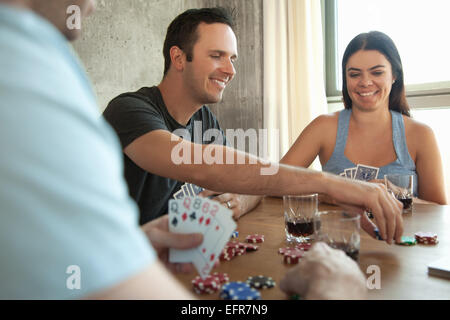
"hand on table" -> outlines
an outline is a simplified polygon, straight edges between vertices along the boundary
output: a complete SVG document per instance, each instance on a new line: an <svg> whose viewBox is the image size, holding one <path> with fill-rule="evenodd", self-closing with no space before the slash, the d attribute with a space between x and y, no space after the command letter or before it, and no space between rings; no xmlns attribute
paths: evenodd
<svg viewBox="0 0 450 320"><path fill-rule="evenodd" d="M348 179L332 175L325 175L330 180L326 182L327 190L326 194L334 199L339 206L349 211L361 214L361 225L364 230L373 236L374 224L370 221L364 213L366 210L370 210L374 217L374 221L379 230L381 236L387 243L392 244L394 239L397 242L401 242L401 237L403 233L402 204L391 195L383 184L377 183L372 183Z"/></svg>
<svg viewBox="0 0 450 320"><path fill-rule="evenodd" d="M190 263L170 263L168 259L169 257L169 248L182 249L190 249L199 246L203 241L203 236L201 233L187 234L181 234L169 232L168 215L165 215L147 223L141 227L147 236L153 247L157 253L160 260L165 264L167 268L173 272L190 273L193 269L193 265Z"/></svg>
<svg viewBox="0 0 450 320"><path fill-rule="evenodd" d="M256 196L244 195L229 193L221 193L209 190L205 190L198 195L203 197L216 196L211 199L218 202L222 205L229 209L233 211L233 219L238 220L239 218L253 209L258 205L262 198L262 196Z"/></svg>
<svg viewBox="0 0 450 320"><path fill-rule="evenodd" d="M281 281L280 286L281 290L289 294L297 294L303 298L308 299L365 299L367 293L366 284L366 280L358 265L341 250L333 249L324 243L320 242L314 245L300 260L299 264L289 270Z"/></svg>

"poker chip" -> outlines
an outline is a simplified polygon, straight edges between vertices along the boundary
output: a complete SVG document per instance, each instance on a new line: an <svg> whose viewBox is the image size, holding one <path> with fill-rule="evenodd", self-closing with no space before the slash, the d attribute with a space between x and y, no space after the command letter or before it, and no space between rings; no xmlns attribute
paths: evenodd
<svg viewBox="0 0 450 320"><path fill-rule="evenodd" d="M238 238L239 234L239 232L238 231L234 231L231 236L231 238Z"/></svg>
<svg viewBox="0 0 450 320"><path fill-rule="evenodd" d="M244 248L238 248L235 252L235 256L240 256L246 253L246 249Z"/></svg>
<svg viewBox="0 0 450 320"><path fill-rule="evenodd" d="M228 282L229 282L230 279L227 273L223 273L215 272L211 274L211 276L215 277L220 281L218 282L222 285Z"/></svg>
<svg viewBox="0 0 450 320"><path fill-rule="evenodd" d="M283 248L279 248L278 251L279 254L283 254L283 256L285 252L289 250L293 250L291 249L293 248L287 247Z"/></svg>
<svg viewBox="0 0 450 320"><path fill-rule="evenodd" d="M193 287L195 292L198 294L211 294L216 292L220 289L221 285L219 278L215 276L211 275L210 275L203 279L199 276L198 276L192 280Z"/></svg>
<svg viewBox="0 0 450 320"><path fill-rule="evenodd" d="M230 282L223 285L220 295L219 294L220 298L227 300L257 300L261 299L261 295L256 289L252 288L246 283L238 281L240 282Z"/></svg>
<svg viewBox="0 0 450 320"><path fill-rule="evenodd" d="M300 258L304 255L304 251L296 249L292 250L287 250L284 254L284 263L289 264L297 264Z"/></svg>
<svg viewBox="0 0 450 320"><path fill-rule="evenodd" d="M261 235L255 234L253 235L249 235L246 237L246 241L249 243L260 243L264 242L264 235Z"/></svg>
<svg viewBox="0 0 450 320"><path fill-rule="evenodd" d="M417 244L417 242L415 238L414 237L402 236L401 241L398 245L408 246L412 246Z"/></svg>
<svg viewBox="0 0 450 320"><path fill-rule="evenodd" d="M236 241L229 241L228 243L227 241L226 247L237 249L241 248L240 247L240 243Z"/></svg>
<svg viewBox="0 0 450 320"><path fill-rule="evenodd" d="M307 251L311 248L312 244L310 243L300 243L296 245L295 248L305 251Z"/></svg>
<svg viewBox="0 0 450 320"><path fill-rule="evenodd" d="M258 250L259 247L256 245L249 243L247 243L239 242L239 248L244 248L247 252L250 251L254 251Z"/></svg>
<svg viewBox="0 0 450 320"><path fill-rule="evenodd" d="M247 279L246 283L250 286L256 289L264 289L271 288L275 286L275 281L270 277L260 275L258 276L251 276Z"/></svg>
<svg viewBox="0 0 450 320"><path fill-rule="evenodd" d="M226 245L219 257L220 260L223 261L229 261L234 257L236 253L236 249L233 247L228 247Z"/></svg>
<svg viewBox="0 0 450 320"><path fill-rule="evenodd" d="M428 232L419 232L415 233L415 238L416 240L419 244L434 245L438 243L438 238L436 233Z"/></svg>

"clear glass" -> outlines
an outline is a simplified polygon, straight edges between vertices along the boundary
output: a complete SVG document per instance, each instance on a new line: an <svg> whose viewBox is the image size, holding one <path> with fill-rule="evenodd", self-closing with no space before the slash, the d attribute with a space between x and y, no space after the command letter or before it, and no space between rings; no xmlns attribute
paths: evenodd
<svg viewBox="0 0 450 320"><path fill-rule="evenodd" d="M360 239L360 215L351 213L341 210L337 210L333 211L323 211L318 213L318 219L316 220L315 235L316 241L321 241L326 243L333 248L342 250L351 258L357 262L359 261Z"/></svg>
<svg viewBox="0 0 450 320"><path fill-rule="evenodd" d="M390 174L384 176L386 188L403 204L403 213L412 213L413 203L414 175L402 175Z"/></svg>
<svg viewBox="0 0 450 320"><path fill-rule="evenodd" d="M349 42L358 34L375 30L383 32L392 38L400 53L404 69L405 79L405 84L419 84L450 81L450 61L448 57L450 53L450 41L443 41L442 34L446 30L450 30L450 20L447 15L450 10L450 1L446 0L382 0L372 1L350 0L337 0L337 9L338 67L340 65L344 51ZM342 86L341 79L342 75L340 67L338 69L339 91Z"/></svg>
<svg viewBox="0 0 450 320"><path fill-rule="evenodd" d="M308 194L310 195L288 196L284 196L283 199L285 223L286 241L292 243L300 243L312 241L314 236L315 219L317 219L318 205L318 194Z"/></svg>

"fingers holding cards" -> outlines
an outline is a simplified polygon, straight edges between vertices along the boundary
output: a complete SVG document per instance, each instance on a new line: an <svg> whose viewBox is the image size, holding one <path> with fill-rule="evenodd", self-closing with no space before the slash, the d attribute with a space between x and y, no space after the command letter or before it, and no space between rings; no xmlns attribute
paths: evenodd
<svg viewBox="0 0 450 320"><path fill-rule="evenodd" d="M232 215L231 211L225 208L218 203L209 199L195 196L187 196L182 199L169 200L169 231L177 233L202 233L204 237L203 243L198 248L187 250L182 250L170 249L169 258L169 262L192 262L202 278L207 276L219 257L220 253L230 237L232 233L236 228L236 224L231 217Z"/></svg>

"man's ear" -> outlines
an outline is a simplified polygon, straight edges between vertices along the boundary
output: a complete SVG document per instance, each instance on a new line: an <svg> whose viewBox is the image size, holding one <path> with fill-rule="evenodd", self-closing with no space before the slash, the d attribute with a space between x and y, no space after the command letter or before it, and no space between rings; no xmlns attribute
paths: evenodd
<svg viewBox="0 0 450 320"><path fill-rule="evenodd" d="M170 49L171 65L178 71L183 71L186 61L186 55L183 50L182 50L177 46L172 46Z"/></svg>

